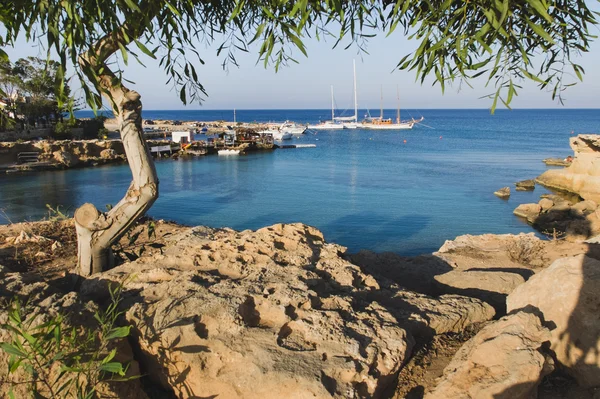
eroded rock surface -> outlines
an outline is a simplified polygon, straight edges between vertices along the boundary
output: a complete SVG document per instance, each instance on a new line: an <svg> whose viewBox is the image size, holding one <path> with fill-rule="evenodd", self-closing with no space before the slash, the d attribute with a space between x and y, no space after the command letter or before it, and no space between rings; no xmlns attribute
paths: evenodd
<svg viewBox="0 0 600 399"><path fill-rule="evenodd" d="M579 194L582 198L600 202L600 135L584 134L570 139L570 145L575 154L574 159L570 166L562 169L554 169L546 171L536 179L536 182L546 186Z"/></svg>
<svg viewBox="0 0 600 399"><path fill-rule="evenodd" d="M507 297L507 307L509 311L517 309L532 309L541 313L546 323L553 326L551 337L551 349L556 353L556 357L578 381L584 387L600 386L600 295L600 261L583 255L560 259L519 287Z"/></svg>
<svg viewBox="0 0 600 399"><path fill-rule="evenodd" d="M552 370L546 364L545 356L540 352L541 345L551 337L547 328L543 327L538 317L529 313L519 312L489 324L458 350L450 364L445 368L443 376L433 391L426 395L424 399L529 399L537 397L536 388L543 376Z"/></svg>
<svg viewBox="0 0 600 399"><path fill-rule="evenodd" d="M403 289L395 282L382 276L372 276L341 257L345 247L326 243L318 230L301 224L284 225L280 224L254 231L237 232L227 229L192 228L170 237L162 256L149 257L121 266L83 284L82 293L95 298L106 294L105 285L125 279L127 318L133 325L151 375L165 386L172 388L178 397L275 398L328 398L379 397L408 357L416 340L438 333L461 330L470 324L490 320L495 313L491 307L477 299L448 294L435 298Z"/></svg>
<svg viewBox="0 0 600 399"><path fill-rule="evenodd" d="M28 319L34 320L32 326L40 325L59 313L65 317L64 333L70 331L71 326L82 327L92 330L97 328L97 323L94 319L94 314L99 308L91 302L83 302L75 291L65 294L37 278L23 274L14 272L0 265L0 302L5 304L18 298L22 305L22 315ZM30 375L21 369L9 374L8 370L9 356L5 351L0 350L0 397L8 398L11 389L15 398L28 398L33 396L26 382L31 380ZM130 381L115 383L103 383L98 388L98 393L103 397L111 397L141 399L147 399L146 393L142 390L138 378ZM128 376L141 375L138 363L133 360L133 352L126 339L121 339L114 342L117 353L113 361L118 361L129 365ZM13 341L10 330L0 327L0 342L8 343ZM0 326L8 322L8 306L1 306L0 311ZM46 366L51 381L57 377L60 371L57 363L53 368ZM41 382L38 385L39 392L47 397L53 397ZM36 334L35 330L28 330L28 334ZM60 397L65 397L67 392L63 391ZM75 397L76 393L72 391L70 397ZM55 391L61 384L57 384L54 387Z"/></svg>
<svg viewBox="0 0 600 399"><path fill-rule="evenodd" d="M560 241L544 241L530 233L514 235L465 235L446 241L439 251L430 256L404 257L391 253L378 253L363 251L349 256L349 260L358 265L366 272L375 276L385 276L405 288L429 295L456 294L477 298L493 305L500 316L505 313L505 297L536 272L549 265L554 260L561 256L585 253L588 247L584 244L567 243Z"/></svg>

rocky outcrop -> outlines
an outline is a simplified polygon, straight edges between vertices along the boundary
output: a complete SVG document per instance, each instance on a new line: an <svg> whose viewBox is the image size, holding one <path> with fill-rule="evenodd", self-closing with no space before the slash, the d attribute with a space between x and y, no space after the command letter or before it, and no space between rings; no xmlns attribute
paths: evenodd
<svg viewBox="0 0 600 399"><path fill-rule="evenodd" d="M495 313L491 307L477 299L456 295L443 295L437 298L405 290L388 278L368 274L341 256L345 248L325 242L319 230L300 224L279 225L252 231L237 232L227 229L192 228L174 235L166 243L162 255L144 257L114 269L82 284L82 293L91 298L103 297L107 285L135 275L125 282L126 296L126 318L133 326L150 375L180 397L273 398L318 398L379 397L409 356L415 342L435 334L461 331L469 325L491 319Z"/></svg>
<svg viewBox="0 0 600 399"><path fill-rule="evenodd" d="M520 181L515 183L517 192L518 191L533 191L535 188L535 181L530 179L531 180L526 180Z"/></svg>
<svg viewBox="0 0 600 399"><path fill-rule="evenodd" d="M574 152L575 156L570 166L562 169L554 169L546 171L536 179L536 182L546 186L579 194L582 198L600 202L600 135L584 134L570 139L570 145Z"/></svg>
<svg viewBox="0 0 600 399"><path fill-rule="evenodd" d="M71 327L77 328L78 333L82 333L82 329L93 331L98 328L93 314L99 310L94 303L81 301L77 293L73 292L65 294L37 278L12 271L0 265L0 301L4 304L16 299L20 299L22 316L32 321L31 327L26 333L35 335L40 332L32 328L46 322L51 317L61 313L64 317L63 333L70 333ZM32 380L31 376L20 368L9 374L8 365L10 356L0 348L0 397L28 398L32 396L28 381ZM138 378L124 382L106 382L98 385L98 394L102 397L111 397L141 399L147 399L146 393L142 390ZM132 349L126 339L118 339L110 349L116 349L117 353L113 360L125 364L129 364L128 377L141 374L138 363L134 361ZM3 305L0 309L0 342L5 343L12 343L13 335L10 330L1 327L8 322L8 306ZM49 380L56 379L60 371L58 364L43 366L48 370ZM44 384L38 382L37 387L45 397L52 397ZM54 386L55 391L67 379L63 379L61 383ZM66 397L67 392L63 391L59 397ZM69 397L76 397L75 392L71 392ZM68 352L68 346L64 345L62 349ZM8 395L11 389L14 396Z"/></svg>
<svg viewBox="0 0 600 399"><path fill-rule="evenodd" d="M504 187L494 192L494 196L495 195L501 198L506 198L510 197L510 187Z"/></svg>
<svg viewBox="0 0 600 399"><path fill-rule="evenodd" d="M577 244L560 241L549 241L541 240L532 233L513 235L509 234L501 235L486 234L482 235L464 235L448 241L435 253L429 256L404 257L391 253L376 253L369 251L362 251L347 257L351 262L360 266L363 271L374 276L382 276L407 289L434 296L446 294L457 294L481 299L494 307L498 315L504 315L506 296L535 273L550 264L559 257L587 252L586 244Z"/></svg>
<svg viewBox="0 0 600 399"><path fill-rule="evenodd" d="M527 219L528 223L533 223L539 215L542 209L539 204L530 203L528 204L521 204L512 212L517 216Z"/></svg>
<svg viewBox="0 0 600 399"><path fill-rule="evenodd" d="M553 327L551 334L551 349L555 352L557 360L566 367L582 386L587 387L600 386L600 295L600 261L588 257L584 255L556 260L551 266L534 276L526 283L518 287L507 299L507 310L530 309L541 313L546 324Z"/></svg>
<svg viewBox="0 0 600 399"><path fill-rule="evenodd" d="M443 376L433 391L426 395L424 399L528 399L537 397L535 390L542 377L552 369L546 366L545 356L539 351L543 342L550 338L550 333L541 323L538 317L530 313L521 312L505 317L484 327L479 333L460 348L449 365L445 368Z"/></svg>
<svg viewBox="0 0 600 399"><path fill-rule="evenodd" d="M58 163L68 168L72 167L78 164L79 164L80 160L78 157L71 153L63 151L56 151L52 153L53 157L53 160Z"/></svg>

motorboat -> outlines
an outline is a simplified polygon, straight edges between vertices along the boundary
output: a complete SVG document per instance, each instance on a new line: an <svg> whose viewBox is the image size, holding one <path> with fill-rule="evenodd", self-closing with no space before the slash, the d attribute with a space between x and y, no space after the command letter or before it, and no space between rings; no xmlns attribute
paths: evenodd
<svg viewBox="0 0 600 399"><path fill-rule="evenodd" d="M293 135L302 135L307 129L308 128L304 125L300 125L289 121L285 121L279 128L280 131L284 133L289 133Z"/></svg>

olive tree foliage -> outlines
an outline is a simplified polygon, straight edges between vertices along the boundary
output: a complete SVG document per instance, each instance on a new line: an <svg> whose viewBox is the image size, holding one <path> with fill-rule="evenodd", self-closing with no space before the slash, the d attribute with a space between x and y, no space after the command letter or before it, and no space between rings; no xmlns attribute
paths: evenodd
<svg viewBox="0 0 600 399"><path fill-rule="evenodd" d="M0 3L0 20L6 33L0 40L0 46L11 46L20 34L30 41L39 41L59 56L59 74L63 80L77 78L81 83L88 104L95 109L101 106L103 97L110 103L121 123L121 134L133 177L132 185L121 202L107 213L100 212L91 204L84 205L74 214L79 237L79 264L84 274L103 270L110 265L110 247L152 204L158 195L158 177L142 136L140 94L127 88L121 63L127 64L132 58L144 63L144 57L158 60L166 75L168 84L177 91L182 102L201 100L206 94L198 66L203 63L198 44L222 41L217 52L228 62L235 62L235 52L257 48L259 60L279 66L293 60L294 49L306 55L304 41L311 37L332 36L337 44L349 42L361 48L369 37L377 33L402 29L416 44L416 50L398 61L398 69L414 71L422 81L429 76L443 88L449 82L457 79L463 82L483 74L494 87L492 110L499 99L508 106L524 78L534 80L543 88L553 87L553 96L558 96L570 82L570 76L582 77L583 69L573 62L574 55L588 50L592 39L591 28L597 24L596 17L584 0L369 0L365 1L317 0L274 0L262 1L240 0L79 0L5 0ZM74 76L67 76L67 70L73 70Z"/></svg>

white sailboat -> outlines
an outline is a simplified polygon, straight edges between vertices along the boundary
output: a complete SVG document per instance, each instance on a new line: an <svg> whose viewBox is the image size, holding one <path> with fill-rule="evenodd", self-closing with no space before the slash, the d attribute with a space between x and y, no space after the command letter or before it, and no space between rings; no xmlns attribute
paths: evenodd
<svg viewBox="0 0 600 399"><path fill-rule="evenodd" d="M334 98L333 89L333 85L331 85L331 103L332 107L331 109L332 117L332 121L326 121L313 125L308 125L308 129L319 130L330 130L343 129L343 124L336 121L335 113Z"/></svg>
<svg viewBox="0 0 600 399"><path fill-rule="evenodd" d="M355 60L353 62L354 88L354 115L346 117L336 117L335 114L334 104L333 85L331 88L332 117L331 121L327 121L314 125L309 125L308 128L318 130L326 130L349 129L356 129L359 125L358 120L357 97L356 75L356 71Z"/></svg>
<svg viewBox="0 0 600 399"><path fill-rule="evenodd" d="M417 119L412 118L411 120L401 121L400 116L399 91L397 86L397 96L398 102L396 122L394 124L391 118L385 119L383 117L383 91L381 88L381 105L380 116L375 118L369 118L362 123L361 126L366 129L381 130L400 130L411 129L417 124L424 120L424 117Z"/></svg>

